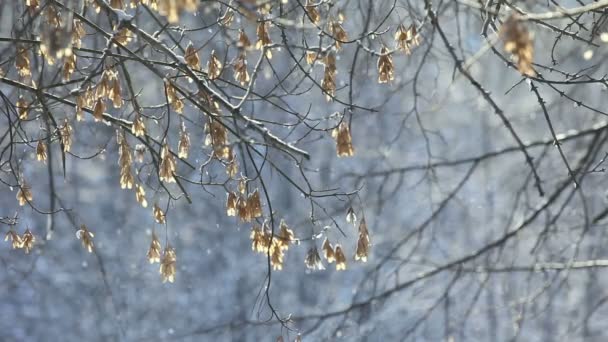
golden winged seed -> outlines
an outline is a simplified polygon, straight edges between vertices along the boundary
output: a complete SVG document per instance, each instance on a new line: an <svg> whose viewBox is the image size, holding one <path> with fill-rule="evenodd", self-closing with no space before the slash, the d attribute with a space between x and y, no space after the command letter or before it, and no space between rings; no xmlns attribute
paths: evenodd
<svg viewBox="0 0 608 342"><path fill-rule="evenodd" d="M232 192L228 192L227 196L226 209L227 216L236 216L237 212L237 201L238 201L236 193Z"/></svg>
<svg viewBox="0 0 608 342"><path fill-rule="evenodd" d="M17 249L22 247L22 240L20 236L14 231L12 229L10 230L9 230L5 236L5 241L7 241L11 240L11 244L13 249Z"/></svg>
<svg viewBox="0 0 608 342"><path fill-rule="evenodd" d="M191 68L195 70L200 70L200 61L197 50L195 49L193 45L191 41L187 47L186 52L184 57L186 61L186 64Z"/></svg>
<svg viewBox="0 0 608 342"><path fill-rule="evenodd" d="M161 262L161 246L160 242L158 238L154 232L152 232L152 240L149 249L147 253L147 257L150 264L157 263Z"/></svg>
<svg viewBox="0 0 608 342"><path fill-rule="evenodd" d="M357 219L354 209L351 207L349 207L347 211L346 220L349 223L355 224Z"/></svg>
<svg viewBox="0 0 608 342"><path fill-rule="evenodd" d="M331 263L335 261L335 255L334 250L331 244L327 238L326 237L322 245L322 248L324 256L328 263Z"/></svg>
<svg viewBox="0 0 608 342"><path fill-rule="evenodd" d="M45 142L42 139L38 141L36 149L36 157L38 161L46 162L47 158L47 150Z"/></svg>
<svg viewBox="0 0 608 342"><path fill-rule="evenodd" d="M306 0L305 10L308 16L312 23L317 24L320 22L321 17L316 5L311 5L311 0Z"/></svg>
<svg viewBox="0 0 608 342"><path fill-rule="evenodd" d="M139 204L144 208L146 208L148 204L148 203L145 196L145 191L144 187L140 184L135 184L135 189L136 199Z"/></svg>
<svg viewBox="0 0 608 342"><path fill-rule="evenodd" d="M145 136L145 124L142 117L139 113L136 113L132 124L131 131L136 137L140 137Z"/></svg>
<svg viewBox="0 0 608 342"><path fill-rule="evenodd" d="M22 247L25 251L26 254L29 254L33 247L36 240L35 236L31 233L31 232L28 227L21 238L22 243Z"/></svg>
<svg viewBox="0 0 608 342"><path fill-rule="evenodd" d="M180 138L178 144L178 157L183 159L188 158L189 151L190 147L190 139L189 135L186 130L186 127L184 122L182 122L182 127L180 131Z"/></svg>
<svg viewBox="0 0 608 342"><path fill-rule="evenodd" d="M153 207L153 215L156 222L160 224L164 224L165 222L165 215L161 208L159 207L157 203L155 203Z"/></svg>
<svg viewBox="0 0 608 342"><path fill-rule="evenodd" d="M381 50L381 55L379 56L377 65L379 77L378 78L378 83L382 84L383 83L388 83L394 79L394 69L392 57L387 48L383 46Z"/></svg>
<svg viewBox="0 0 608 342"><path fill-rule="evenodd" d="M209 79L213 80L218 79L222 71L222 64L216 54L214 50L211 53L210 58L207 65L207 71Z"/></svg>
<svg viewBox="0 0 608 342"><path fill-rule="evenodd" d="M516 62L519 72L527 76L535 76L536 74L532 66L534 50L532 36L523 22L519 20L516 15L511 15L504 23L501 28L500 33L504 41L504 50L512 54Z"/></svg>
<svg viewBox="0 0 608 342"><path fill-rule="evenodd" d="M335 256L336 266L336 270L345 270L346 268L346 259L344 254L340 245L339 244L335 246Z"/></svg>
<svg viewBox="0 0 608 342"><path fill-rule="evenodd" d="M316 249L316 246L308 250L305 260L305 264L308 269L315 270L324 270L325 268L323 264L317 248Z"/></svg>
<svg viewBox="0 0 608 342"><path fill-rule="evenodd" d="M176 269L176 257L175 250L171 246L167 245L164 250L160 266L159 272L161 275L163 283L168 281L173 283L175 279Z"/></svg>
<svg viewBox="0 0 608 342"><path fill-rule="evenodd" d="M268 31L269 27L269 21L259 22L256 30L257 36L256 49L261 50L267 46L272 44ZM266 57L270 60L272 57L272 53L270 49L266 49Z"/></svg>
<svg viewBox="0 0 608 342"><path fill-rule="evenodd" d="M23 180L22 180L18 191L16 197L18 201L20 206L23 206L29 202L33 201L33 195L31 189L27 183Z"/></svg>
<svg viewBox="0 0 608 342"><path fill-rule="evenodd" d="M83 247L89 251L89 253L92 253L94 248L94 244L92 239L94 238L94 234L87 229L86 225L82 224L80 229L76 233L76 237L80 240L81 240Z"/></svg>
<svg viewBox="0 0 608 342"><path fill-rule="evenodd" d="M237 58L234 63L233 67L234 71L234 76L235 80L239 82L243 86L249 83L250 77L247 68L247 61L243 52Z"/></svg>
<svg viewBox="0 0 608 342"><path fill-rule="evenodd" d="M355 260L360 260L366 263L369 253L369 249L371 246L369 235L365 219L363 218L360 223L359 228L357 246L355 256Z"/></svg>
<svg viewBox="0 0 608 342"><path fill-rule="evenodd" d="M161 160L159 168L159 179L164 182L169 183L175 182L174 173L176 169L176 164L174 156L171 154L166 141L161 150Z"/></svg>
<svg viewBox="0 0 608 342"><path fill-rule="evenodd" d="M347 123L343 121L332 133L332 134L336 140L337 149L337 153L338 157L346 157L354 155L354 149L352 143L352 139L349 128Z"/></svg>

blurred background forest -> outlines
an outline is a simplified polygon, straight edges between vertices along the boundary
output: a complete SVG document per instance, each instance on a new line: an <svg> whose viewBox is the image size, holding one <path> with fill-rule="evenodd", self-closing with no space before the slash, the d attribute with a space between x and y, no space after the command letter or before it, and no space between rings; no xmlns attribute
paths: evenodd
<svg viewBox="0 0 608 342"><path fill-rule="evenodd" d="M605 176L608 134L606 116L608 17L606 0L418 0L0 0L0 231L7 239L0 249L0 341L606 341L608 238L605 233L608 204Z"/></svg>

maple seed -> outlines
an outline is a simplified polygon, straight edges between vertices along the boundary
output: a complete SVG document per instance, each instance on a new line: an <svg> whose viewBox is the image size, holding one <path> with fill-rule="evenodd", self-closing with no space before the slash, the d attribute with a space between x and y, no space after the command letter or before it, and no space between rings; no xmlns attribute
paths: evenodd
<svg viewBox="0 0 608 342"><path fill-rule="evenodd" d="M517 64L518 70L524 75L534 77L536 74L532 66L534 49L533 45L532 36L523 22L520 21L515 14L509 17L502 26L500 30L500 33L504 41L504 49L509 53L511 53Z"/></svg>
<svg viewBox="0 0 608 342"><path fill-rule="evenodd" d="M209 79L213 80L218 79L222 71L222 64L216 54L214 50L211 53L210 58L207 65L207 71Z"/></svg>
<svg viewBox="0 0 608 342"><path fill-rule="evenodd" d="M257 30L256 29L257 35L256 49L262 50L266 47L272 44L268 31L270 23L266 21L258 23ZM266 49L266 57L270 60L272 57L272 53L270 49Z"/></svg>
<svg viewBox="0 0 608 342"><path fill-rule="evenodd" d="M161 208L159 207L157 203L155 203L153 207L153 215L156 222L160 224L164 224L165 222L165 215Z"/></svg>
<svg viewBox="0 0 608 342"><path fill-rule="evenodd" d="M226 210L227 216L236 216L237 212L237 201L238 201L236 193L230 191L227 195Z"/></svg>
<svg viewBox="0 0 608 342"><path fill-rule="evenodd" d="M160 242L158 238L154 232L152 232L152 240L149 249L147 253L147 257L150 264L157 263L161 262L161 246Z"/></svg>
<svg viewBox="0 0 608 342"><path fill-rule="evenodd" d="M331 263L335 261L335 256L334 249L331 244L327 238L326 237L322 245L322 248L324 256L328 263Z"/></svg>
<svg viewBox="0 0 608 342"><path fill-rule="evenodd" d="M315 270L324 270L325 268L321 260L321 258L317 249L316 246L308 250L305 260L305 264L308 269Z"/></svg>
<svg viewBox="0 0 608 342"><path fill-rule="evenodd" d="M92 239L94 238L94 234L87 229L86 225L82 224L80 230L76 231L76 236L80 241L81 239L83 247L89 251L89 253L92 253L94 248L94 244Z"/></svg>
<svg viewBox="0 0 608 342"><path fill-rule="evenodd" d="M191 68L195 70L200 70L200 61L197 50L193 46L192 42L190 42L187 47L186 52L184 57L187 65Z"/></svg>
<svg viewBox="0 0 608 342"><path fill-rule="evenodd" d="M349 223L355 224L357 219L356 215L353 208L351 207L349 207L347 211L346 220Z"/></svg>
<svg viewBox="0 0 608 342"><path fill-rule="evenodd" d="M21 238L22 243L22 247L25 251L26 254L29 254L32 249L36 239L35 237L31 232L28 227Z"/></svg>
<svg viewBox="0 0 608 342"><path fill-rule="evenodd" d="M347 269L346 268L346 259L344 254L340 245L339 244L335 246L335 252L336 270L338 271Z"/></svg>
<svg viewBox="0 0 608 342"><path fill-rule="evenodd" d="M188 158L189 151L190 145L190 138L187 132L186 133L186 128L185 123L182 122L182 126L180 132L180 137L178 145L178 157L184 159Z"/></svg>
<svg viewBox="0 0 608 342"><path fill-rule="evenodd" d="M20 236L14 231L12 229L10 230L9 230L5 236L5 241L7 241L11 240L11 244L13 249L17 249L22 247L22 240Z"/></svg>
<svg viewBox="0 0 608 342"><path fill-rule="evenodd" d="M161 182L171 183L175 182L174 173L176 169L176 164L174 156L170 152L166 141L161 150L161 160L159 168L159 178Z"/></svg>
<svg viewBox="0 0 608 342"><path fill-rule="evenodd" d="M357 246L355 256L355 260L361 260L362 262L366 262L369 254L369 249L371 246L368 229L366 223L365 219L363 218L360 223L359 228Z"/></svg>
<svg viewBox="0 0 608 342"><path fill-rule="evenodd" d="M39 140L37 144L36 151L36 156L38 161L46 162L47 158L47 150L46 145L43 140Z"/></svg>
<svg viewBox="0 0 608 342"><path fill-rule="evenodd" d="M175 279L176 269L176 257L175 250L171 246L167 245L164 250L161 262L160 263L160 267L159 272L161 275L163 283L168 282L173 283Z"/></svg>
<svg viewBox="0 0 608 342"><path fill-rule="evenodd" d="M331 132L336 141L337 149L337 153L338 157L348 157L354 155L354 149L352 143L352 139L348 125L346 122L342 122L338 127Z"/></svg>
<svg viewBox="0 0 608 342"><path fill-rule="evenodd" d="M20 206L24 206L27 203L31 202L33 199L33 195L29 186L23 179L22 181L16 196Z"/></svg>
<svg viewBox="0 0 608 342"><path fill-rule="evenodd" d="M388 83L394 79L394 69L392 57L387 48L386 47L382 47L378 61L377 65L379 77L378 78L378 83L382 84L383 83Z"/></svg>

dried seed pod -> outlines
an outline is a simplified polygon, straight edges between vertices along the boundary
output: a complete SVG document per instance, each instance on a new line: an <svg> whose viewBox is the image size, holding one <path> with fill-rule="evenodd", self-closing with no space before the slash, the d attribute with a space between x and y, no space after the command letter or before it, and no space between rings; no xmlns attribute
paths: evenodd
<svg viewBox="0 0 608 342"><path fill-rule="evenodd" d="M347 269L346 268L346 259L341 247L338 243L335 247L335 252L336 270L338 271Z"/></svg>
<svg viewBox="0 0 608 342"><path fill-rule="evenodd" d="M504 49L509 53L511 53L516 61L518 70L523 74L527 76L536 76L536 73L533 68L533 57L534 49L532 36L523 22L518 20L517 15L513 14L505 21L500 30L500 33L504 41Z"/></svg>
<svg viewBox="0 0 608 342"><path fill-rule="evenodd" d="M239 82L243 86L247 85L250 80L250 76L247 69L247 61L245 57L244 53L240 53L233 65L234 71L234 76L235 80Z"/></svg>
<svg viewBox="0 0 608 342"><path fill-rule="evenodd" d="M59 135L60 139L63 149L64 152L70 152L73 141L73 129L68 119L66 117L63 124L59 127Z"/></svg>
<svg viewBox="0 0 608 342"><path fill-rule="evenodd" d="M396 41L398 50L403 51L408 55L410 55L412 49L420 45L420 37L414 24L407 28L402 24L400 24L397 29L395 33L394 40Z"/></svg>
<svg viewBox="0 0 608 342"><path fill-rule="evenodd" d="M18 201L20 206L23 206L33 200L33 194L30 187L26 182L26 181L22 179L16 197Z"/></svg>
<svg viewBox="0 0 608 342"><path fill-rule="evenodd" d="M146 147L144 144L137 144L135 147L135 153L136 159L139 163L143 163L145 157Z"/></svg>
<svg viewBox="0 0 608 342"><path fill-rule="evenodd" d="M17 52L15 58L15 65L19 75L22 77L26 77L31 76L31 65L28 50L24 47L20 45L17 45Z"/></svg>
<svg viewBox="0 0 608 342"><path fill-rule="evenodd" d="M239 29L239 35L237 43L237 47L238 47L245 50L250 48L251 47L251 43L247 35L243 29Z"/></svg>
<svg viewBox="0 0 608 342"><path fill-rule="evenodd" d="M366 263L369 253L369 249L371 246L371 242L369 236L369 231L368 231L365 219L363 218L360 223L359 228L357 246L355 256L355 260L360 260Z"/></svg>
<svg viewBox="0 0 608 342"><path fill-rule="evenodd" d="M354 209L351 207L349 207L347 211L346 220L349 223L355 224L357 220L357 218Z"/></svg>
<svg viewBox="0 0 608 342"><path fill-rule="evenodd" d="M270 260L273 270L282 270L283 268L284 256L284 251L279 245L276 241L277 241L275 237L272 240L270 252Z"/></svg>
<svg viewBox="0 0 608 342"><path fill-rule="evenodd" d="M249 207L247 198L243 196L239 196L238 200L237 201L237 213L239 217L239 219L243 222L251 222L252 218L252 215Z"/></svg>
<svg viewBox="0 0 608 342"><path fill-rule="evenodd" d="M157 203L155 203L153 207L153 215L156 222L160 224L164 224L165 222L165 215L161 208L159 207Z"/></svg>
<svg viewBox="0 0 608 342"><path fill-rule="evenodd" d="M73 19L72 36L72 43L75 48L80 48L81 46L82 38L84 38L86 34L86 29L85 31L84 23L77 19Z"/></svg>
<svg viewBox="0 0 608 342"><path fill-rule="evenodd" d="M187 65L191 68L195 70L200 70L200 61L197 50L193 46L192 42L190 42L187 47L186 52L184 57Z"/></svg>
<svg viewBox="0 0 608 342"><path fill-rule="evenodd" d="M307 64L311 65L316 61L317 57L317 53L313 51L307 51L305 56Z"/></svg>
<svg viewBox="0 0 608 342"><path fill-rule="evenodd" d="M76 55L74 54L69 54L71 55L65 57L62 72L63 70L63 78L64 82L66 82L70 80L71 76L74 71L76 67Z"/></svg>
<svg viewBox="0 0 608 342"><path fill-rule="evenodd" d="M142 117L139 113L140 112L136 112L135 117L134 117L131 129L132 134L136 136L136 137L140 137L145 136L146 132L145 124Z"/></svg>
<svg viewBox="0 0 608 342"><path fill-rule="evenodd" d="M46 162L47 158L47 148L45 143L42 139L38 141L36 148L36 157L38 161Z"/></svg>
<svg viewBox="0 0 608 342"><path fill-rule="evenodd" d="M176 169L176 164L174 156L170 152L166 141L161 150L161 160L159 168L159 180L164 182L169 183L175 182L174 173Z"/></svg>
<svg viewBox="0 0 608 342"><path fill-rule="evenodd" d="M297 242L295 236L293 232L285 222L283 219L280 222L280 227L279 232L276 237L277 241L277 247L283 250L288 250L290 242L291 243L295 243Z"/></svg>
<svg viewBox="0 0 608 342"><path fill-rule="evenodd" d="M235 153L231 150L229 154L230 158L227 160L226 171L229 177L234 179L236 176L238 172L238 164L237 162Z"/></svg>
<svg viewBox="0 0 608 342"><path fill-rule="evenodd" d="M146 208L148 204L145 195L145 191L144 187L140 184L136 184L135 186L135 190L136 198L137 202L144 208Z"/></svg>
<svg viewBox="0 0 608 342"><path fill-rule="evenodd" d="M250 237L252 241L252 250L259 253L268 253L270 246L272 241L270 232L266 230L263 226L257 225L253 227L251 232Z"/></svg>
<svg viewBox="0 0 608 342"><path fill-rule="evenodd" d="M6 233L5 237L5 241L9 241L10 240L12 248L17 249L22 248L23 243L21 238L16 232L11 229Z"/></svg>
<svg viewBox="0 0 608 342"><path fill-rule="evenodd" d="M127 28L123 28L119 30L114 34L114 40L118 43L123 46L125 46L134 39L131 31Z"/></svg>
<svg viewBox="0 0 608 342"><path fill-rule="evenodd" d="M185 124L183 121L182 124L180 132L180 138L178 144L178 157L183 159L188 158L189 151L190 147L190 138L186 130Z"/></svg>
<svg viewBox="0 0 608 342"><path fill-rule="evenodd" d="M216 158L223 159L230 159L230 149L228 143L227 130L219 120L209 117L209 120L206 126L207 136L205 141L205 145L211 145L213 149L214 155Z"/></svg>
<svg viewBox="0 0 608 342"><path fill-rule="evenodd" d="M172 107L174 111L181 114L183 111L184 105L182 101L178 96L177 91L173 85L172 83L167 80L165 82L166 95L169 103Z"/></svg>
<svg viewBox="0 0 608 342"><path fill-rule="evenodd" d="M237 212L237 205L238 199L236 193L232 192L228 192L227 196L226 209L227 216L236 216Z"/></svg>
<svg viewBox="0 0 608 342"><path fill-rule="evenodd" d="M260 197L258 189L257 189L247 197L247 208L252 218L262 217L263 213L262 208Z"/></svg>
<svg viewBox="0 0 608 342"><path fill-rule="evenodd" d="M19 119L22 120L27 120L30 106L23 97L24 96L19 96L19 98L15 105L15 106L17 110Z"/></svg>
<svg viewBox="0 0 608 342"><path fill-rule="evenodd" d="M381 55L378 59L377 65L379 77L378 78L378 83L382 84L383 83L388 83L394 79L394 69L392 57L387 48L383 46L381 50Z"/></svg>
<svg viewBox="0 0 608 342"><path fill-rule="evenodd" d="M344 42L348 41L348 36L342 25L342 23L338 20L331 20L328 24L329 26L328 32L332 35L332 37L335 41L335 46L337 50L340 50Z"/></svg>
<svg viewBox="0 0 608 342"><path fill-rule="evenodd" d="M132 157L130 152L131 150L126 139L122 130L117 130L117 134L118 148L119 159L118 163L120 168L120 184L122 189L132 189L134 181L134 178L131 172Z"/></svg>
<svg viewBox="0 0 608 342"><path fill-rule="evenodd" d="M319 24L321 17L316 5L311 4L311 0L306 0L305 10L309 18L314 25Z"/></svg>
<svg viewBox="0 0 608 342"><path fill-rule="evenodd" d="M212 50L207 66L207 72L209 79L213 80L217 79L221 75L222 69L222 64L218 57L217 56L214 50Z"/></svg>
<svg viewBox="0 0 608 342"><path fill-rule="evenodd" d="M159 272L161 275L163 283L168 281L173 283L175 279L176 269L176 255L175 251L171 246L167 245L164 250L160 266Z"/></svg>
<svg viewBox="0 0 608 342"><path fill-rule="evenodd" d="M325 268L322 262L321 258L317 249L316 246L308 250L305 260L305 264L308 269L315 270L324 270Z"/></svg>
<svg viewBox="0 0 608 342"><path fill-rule="evenodd" d="M89 251L89 253L92 253L94 248L93 237L94 239L94 234L87 229L86 225L82 224L80 230L76 231L76 236L80 241L81 239L83 247Z"/></svg>
<svg viewBox="0 0 608 342"><path fill-rule="evenodd" d="M336 83L335 79L337 74L336 58L334 53L328 53L324 59L324 66L325 64L324 72L324 76L321 85L322 90L326 95L326 100L331 101L335 97L336 87Z"/></svg>
<svg viewBox="0 0 608 342"><path fill-rule="evenodd" d="M257 36L256 49L261 50L268 46L272 44L272 42L269 36L268 30L270 25L268 21L264 21L259 23L258 24L256 32L257 32ZM270 60L272 57L272 53L270 49L266 49L266 57Z"/></svg>
<svg viewBox="0 0 608 342"><path fill-rule="evenodd" d="M322 248L324 256L328 263L331 263L335 261L335 254L334 249L331 244L327 238L326 237L322 245Z"/></svg>
<svg viewBox="0 0 608 342"><path fill-rule="evenodd" d="M102 98L98 98L95 104L93 111L93 115L96 122L103 120L103 115L106 109L105 103L104 103Z"/></svg>
<svg viewBox="0 0 608 342"><path fill-rule="evenodd" d="M160 242L158 238L154 232L152 232L152 240L150 246L146 255L150 264L156 263L160 263L161 259L161 246Z"/></svg>
<svg viewBox="0 0 608 342"><path fill-rule="evenodd" d="M35 236L31 233L31 231L27 228L21 238L22 246L23 250L24 249L26 254L29 254L33 247L36 240Z"/></svg>
<svg viewBox="0 0 608 342"><path fill-rule="evenodd" d="M336 141L337 149L337 153L338 157L346 157L354 155L354 149L352 143L352 139L348 125L346 122L341 122L337 128L333 130L332 134Z"/></svg>

